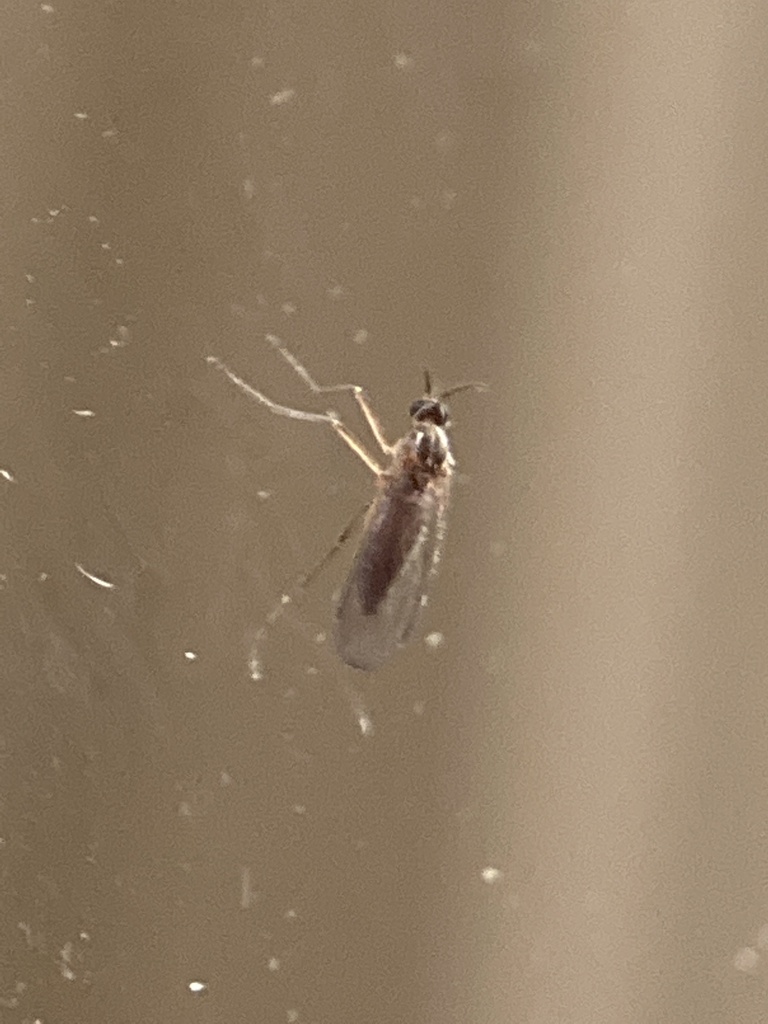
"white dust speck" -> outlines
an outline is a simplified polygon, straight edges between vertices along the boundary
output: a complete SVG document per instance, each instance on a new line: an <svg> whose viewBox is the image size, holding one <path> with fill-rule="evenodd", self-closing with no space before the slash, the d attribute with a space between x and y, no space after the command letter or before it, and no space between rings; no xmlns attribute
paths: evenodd
<svg viewBox="0 0 768 1024"><path fill-rule="evenodd" d="M15 478L12 472L4 468L0 468L0 474L3 478L9 482L15 482Z"/></svg>
<svg viewBox="0 0 768 1024"><path fill-rule="evenodd" d="M743 947L736 952L733 958L733 965L736 970L745 973L750 973L755 971L759 965L760 956L757 950L752 947Z"/></svg>
<svg viewBox="0 0 768 1024"><path fill-rule="evenodd" d="M89 120L89 115L85 112L79 111L74 114L75 119L82 121Z"/></svg>
<svg viewBox="0 0 768 1024"><path fill-rule="evenodd" d="M208 989L207 983L199 980L195 980L188 983L188 990L195 995L199 995L207 993Z"/></svg>
<svg viewBox="0 0 768 1024"><path fill-rule="evenodd" d="M289 1024L296 1024L299 1019L299 1014L298 1010L294 1009L290 1009L286 1011L286 1019Z"/></svg>
<svg viewBox="0 0 768 1024"><path fill-rule="evenodd" d="M74 981L76 976L71 966L73 951L74 948L72 942L66 942L59 952L59 959L56 961L62 977L66 980L70 981Z"/></svg>
<svg viewBox="0 0 768 1024"><path fill-rule="evenodd" d="M98 586L105 589L115 589L115 584L102 577L98 577L84 568L81 564L75 562L75 568L86 578Z"/></svg>
<svg viewBox="0 0 768 1024"><path fill-rule="evenodd" d="M268 500L272 496L273 492L269 490L259 490L257 492L257 496L261 501Z"/></svg>
<svg viewBox="0 0 768 1024"><path fill-rule="evenodd" d="M40 6L41 11L46 14L53 14L55 10L52 4L42 3Z"/></svg>
<svg viewBox="0 0 768 1024"><path fill-rule="evenodd" d="M414 63L413 57L403 52L398 52L393 56L393 60L395 67L401 70L410 69Z"/></svg>
<svg viewBox="0 0 768 1024"><path fill-rule="evenodd" d="M124 325L117 325L116 337L110 337L109 342L110 346L115 347L124 347L129 344L131 337L129 328Z"/></svg>
<svg viewBox="0 0 768 1024"><path fill-rule="evenodd" d="M369 715L364 710L357 713L357 721L362 736L372 736L374 733L374 727L373 722Z"/></svg>
<svg viewBox="0 0 768 1024"><path fill-rule="evenodd" d="M192 662L197 660L198 656L194 651L188 650L184 652L184 658L188 661Z"/></svg>
<svg viewBox="0 0 768 1024"><path fill-rule="evenodd" d="M279 970L281 965L279 958L275 957L271 957L268 962L268 968L270 971L275 972Z"/></svg>
<svg viewBox="0 0 768 1024"><path fill-rule="evenodd" d="M356 331L353 336L353 341L355 344L362 345L368 341L369 337L369 333L366 329L362 328Z"/></svg>
<svg viewBox="0 0 768 1024"><path fill-rule="evenodd" d="M92 418L96 415L94 411L90 409L73 409L72 411L74 415L83 418Z"/></svg>
<svg viewBox="0 0 768 1024"><path fill-rule="evenodd" d="M257 652L254 646L250 653L248 661L248 670L251 681L258 682L264 678L262 665Z"/></svg>
<svg viewBox="0 0 768 1024"><path fill-rule="evenodd" d="M288 104L294 99L296 94L295 90L291 88L287 88L270 95L270 105L277 106Z"/></svg>
<svg viewBox="0 0 768 1024"><path fill-rule="evenodd" d="M241 909L249 909L258 900L258 893L253 890L251 872L249 865L242 865L240 875L240 905Z"/></svg>
<svg viewBox="0 0 768 1024"><path fill-rule="evenodd" d="M492 884L498 881L501 877L502 873L498 868L487 866L481 870L481 879L487 884Z"/></svg>
<svg viewBox="0 0 768 1024"><path fill-rule="evenodd" d="M440 632L436 631L430 633L425 636L424 641L427 646L433 649L435 649L441 646L445 643L445 636Z"/></svg>

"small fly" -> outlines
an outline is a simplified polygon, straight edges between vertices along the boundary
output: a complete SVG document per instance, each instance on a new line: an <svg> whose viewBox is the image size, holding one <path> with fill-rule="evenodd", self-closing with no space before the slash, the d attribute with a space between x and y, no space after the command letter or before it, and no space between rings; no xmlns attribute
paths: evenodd
<svg viewBox="0 0 768 1024"><path fill-rule="evenodd" d="M273 335L267 338L314 393L351 392L389 465L383 469L333 411L313 413L277 404L236 375L218 357L208 356L207 361L225 374L239 389L277 415L329 425L377 477L377 493L342 531L333 547L310 572L303 575L270 615L257 640L299 591L305 588L353 532L364 515L361 540L335 609L334 638L339 657L350 667L369 672L376 670L410 639L426 600L427 585L438 567L455 464L448 432L450 421L445 399L463 390L487 390L487 385L475 381L458 385L433 395L430 374L425 370L425 394L410 405L411 428L395 445L387 442L364 389L357 385L319 386L304 367Z"/></svg>

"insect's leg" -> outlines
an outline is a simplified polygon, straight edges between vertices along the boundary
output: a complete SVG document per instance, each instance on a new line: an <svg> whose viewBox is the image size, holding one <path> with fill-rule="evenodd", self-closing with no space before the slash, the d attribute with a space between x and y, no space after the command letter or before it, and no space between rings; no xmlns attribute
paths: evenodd
<svg viewBox="0 0 768 1024"><path fill-rule="evenodd" d="M374 733L374 727L373 720L365 702L358 690L345 678L339 680L340 685L349 704L353 715L363 736L372 736Z"/></svg>
<svg viewBox="0 0 768 1024"><path fill-rule="evenodd" d="M371 736L374 732L373 720L364 698L354 685L347 679L342 667L328 648L327 644L322 643L326 636L312 628L309 624L298 619L296 615L286 615L284 621L287 626L301 636L310 648L316 647L319 655L328 662L333 680L350 709L362 736ZM249 675L254 682L260 682L265 678L260 650L266 627L262 627L256 634L252 634L248 662Z"/></svg>
<svg viewBox="0 0 768 1024"><path fill-rule="evenodd" d="M241 390L249 397L255 400L277 415L310 422L327 423L335 432L368 467L377 476L382 473L381 467L368 453L363 445L335 414L331 413L322 414L299 410L276 403L232 372L226 364L215 356L207 356L206 361L221 371Z"/></svg>
<svg viewBox="0 0 768 1024"><path fill-rule="evenodd" d="M370 501L359 509L355 513L338 536L332 546L320 560L306 573L297 581L297 589L303 590L310 585L319 574L338 552L354 532L370 507Z"/></svg>
<svg viewBox="0 0 768 1024"><path fill-rule="evenodd" d="M317 647L319 656L324 657L329 665L333 680L350 709L362 736L367 737L374 734L374 725L372 716L362 695L346 677L344 671L326 645ZM310 647L321 644L325 634L319 634L305 623L298 621L296 616L286 616L286 624L301 635ZM260 643L258 637L264 635L261 630L252 641L248 663L250 676L254 682L259 682L264 678L259 649Z"/></svg>
<svg viewBox="0 0 768 1024"><path fill-rule="evenodd" d="M370 456L365 448L359 440L346 428L342 422L332 417L330 417L332 427L335 431L346 443L353 452L358 455L361 459L376 476L381 476L384 472L377 462Z"/></svg>
<svg viewBox="0 0 768 1024"><path fill-rule="evenodd" d="M366 420L373 435L383 452L391 456L393 449L384 436L380 422L371 407L368 395L361 386L353 384L341 384L326 386L318 384L296 357L288 350L276 336L267 334L267 339L277 350L301 378L312 392L318 394L348 391L352 393Z"/></svg>
<svg viewBox="0 0 768 1024"><path fill-rule="evenodd" d="M301 575L283 595L267 616L254 638L254 647L261 643L269 630L280 617L288 605L293 604L296 600L314 580L342 547L352 534L370 506L370 502L358 510L338 536L333 545L309 571Z"/></svg>
<svg viewBox="0 0 768 1024"><path fill-rule="evenodd" d="M387 441L383 433L380 422L370 406L370 402L367 394L362 387L358 387L354 394L356 400L364 415L370 429L373 435L383 452L387 455L391 455L395 448Z"/></svg>

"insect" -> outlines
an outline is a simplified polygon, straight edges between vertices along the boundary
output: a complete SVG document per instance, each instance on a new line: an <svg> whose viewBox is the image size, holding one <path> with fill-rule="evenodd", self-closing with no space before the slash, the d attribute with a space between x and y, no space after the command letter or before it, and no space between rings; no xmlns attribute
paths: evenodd
<svg viewBox="0 0 768 1024"><path fill-rule="evenodd" d="M300 578L267 619L262 635L296 594L305 588L351 535L360 519L364 516L360 543L335 608L334 643L342 660L351 667L368 672L376 670L410 639L426 600L426 587L438 566L455 463L448 432L450 421L445 399L463 390L487 390L487 385L475 381L461 384L435 395L429 373L425 371L425 394L410 404L411 429L395 444L388 444L365 389L348 383L321 387L298 360L273 336L266 337L315 394L351 392L382 452L390 462L383 469L333 410L318 414L278 404L237 376L216 356L208 356L206 361L224 373L240 390L276 415L328 425L377 477L377 492L341 533L333 547L313 569Z"/></svg>

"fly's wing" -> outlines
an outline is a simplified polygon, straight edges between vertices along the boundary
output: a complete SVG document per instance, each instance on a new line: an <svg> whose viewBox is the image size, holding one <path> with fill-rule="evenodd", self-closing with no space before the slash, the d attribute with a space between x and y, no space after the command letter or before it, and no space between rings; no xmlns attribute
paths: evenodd
<svg viewBox="0 0 768 1024"><path fill-rule="evenodd" d="M449 480L442 478L431 483L422 491L415 490L409 480L392 480L379 495L369 513L358 551L340 596L336 611L335 641L340 657L350 666L366 671L374 671L407 640L415 627L428 579L436 568L444 529Z"/></svg>

